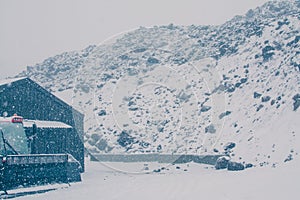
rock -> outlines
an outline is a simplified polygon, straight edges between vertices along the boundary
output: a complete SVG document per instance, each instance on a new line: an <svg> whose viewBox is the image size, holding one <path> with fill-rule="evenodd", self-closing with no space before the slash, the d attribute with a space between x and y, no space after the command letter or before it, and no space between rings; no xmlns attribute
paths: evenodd
<svg viewBox="0 0 300 200"><path fill-rule="evenodd" d="M107 144L106 140L102 139L100 139L95 145L100 151L104 151L108 145Z"/></svg>
<svg viewBox="0 0 300 200"><path fill-rule="evenodd" d="M161 172L161 169L155 169L157 170L153 170L153 172L157 173Z"/></svg>
<svg viewBox="0 0 300 200"><path fill-rule="evenodd" d="M254 165L250 163L246 163L248 164L245 164L245 168L252 168L253 166Z"/></svg>
<svg viewBox="0 0 300 200"><path fill-rule="evenodd" d="M254 98L259 98L263 95L262 94L255 92L254 93Z"/></svg>
<svg viewBox="0 0 300 200"><path fill-rule="evenodd" d="M128 110L133 111L137 111L138 109L138 107L129 107Z"/></svg>
<svg viewBox="0 0 300 200"><path fill-rule="evenodd" d="M146 148L150 145L150 143L142 141L140 141L139 144L141 147Z"/></svg>
<svg viewBox="0 0 300 200"><path fill-rule="evenodd" d="M226 156L221 156L223 157L219 157L216 162L215 167L215 169L219 170L220 169L226 169L230 160L230 157Z"/></svg>
<svg viewBox="0 0 300 200"><path fill-rule="evenodd" d="M226 152L234 148L236 145L234 142L228 142L225 146L224 144L224 149Z"/></svg>
<svg viewBox="0 0 300 200"><path fill-rule="evenodd" d="M224 112L219 115L219 119L223 119L222 118L231 114L231 111L228 111Z"/></svg>
<svg viewBox="0 0 300 200"><path fill-rule="evenodd" d="M98 114L98 116L105 116L107 114L105 110L100 110Z"/></svg>
<svg viewBox="0 0 300 200"><path fill-rule="evenodd" d="M242 78L240 81L242 84L247 82L249 80L246 78Z"/></svg>
<svg viewBox="0 0 300 200"><path fill-rule="evenodd" d="M286 162L293 160L292 154L289 154L285 160L283 161Z"/></svg>
<svg viewBox="0 0 300 200"><path fill-rule="evenodd" d="M137 104L133 101L129 101L128 104L129 107L133 105L135 105Z"/></svg>
<svg viewBox="0 0 300 200"><path fill-rule="evenodd" d="M274 105L276 101L274 99L269 103L272 105Z"/></svg>
<svg viewBox="0 0 300 200"><path fill-rule="evenodd" d="M229 161L227 166L227 170L232 171L238 171L246 169L245 168L245 167L242 163L234 162Z"/></svg>
<svg viewBox="0 0 300 200"><path fill-rule="evenodd" d="M211 108L211 106L202 106L200 111L202 112L206 112L210 110Z"/></svg>
<svg viewBox="0 0 300 200"><path fill-rule="evenodd" d="M159 144L157 147L157 151L160 151L162 148L163 147Z"/></svg>
<svg viewBox="0 0 300 200"><path fill-rule="evenodd" d="M261 98L261 101L263 102L267 102L272 98L270 96L265 96Z"/></svg>
<svg viewBox="0 0 300 200"><path fill-rule="evenodd" d="M257 108L256 110L257 112L261 110L264 106L265 105L260 104Z"/></svg>
<svg viewBox="0 0 300 200"><path fill-rule="evenodd" d="M122 131L117 141L120 146L125 147L131 145L134 141L133 137L130 136L126 131Z"/></svg>
<svg viewBox="0 0 300 200"><path fill-rule="evenodd" d="M160 63L161 62L157 59L153 57L149 57L147 61L148 66L149 65L152 65Z"/></svg>
<svg viewBox="0 0 300 200"><path fill-rule="evenodd" d="M265 61L269 61L272 57L272 56L276 54L274 52L275 48L274 47L267 45L269 46L265 46L262 50L262 54L264 62Z"/></svg>
<svg viewBox="0 0 300 200"><path fill-rule="evenodd" d="M296 94L293 98L294 101L293 106L293 110L296 111L300 105L300 94Z"/></svg>
<svg viewBox="0 0 300 200"><path fill-rule="evenodd" d="M219 150L215 148L212 150L216 153L220 152L219 151Z"/></svg>
<svg viewBox="0 0 300 200"><path fill-rule="evenodd" d="M164 131L164 127L162 126L158 126L157 129L158 132L163 132Z"/></svg>
<svg viewBox="0 0 300 200"><path fill-rule="evenodd" d="M90 138L96 142L101 139L101 136L98 134L94 133L89 137L92 137Z"/></svg>
<svg viewBox="0 0 300 200"><path fill-rule="evenodd" d="M205 133L216 133L216 130L213 124L210 125L205 128Z"/></svg>
<svg viewBox="0 0 300 200"><path fill-rule="evenodd" d="M226 91L230 93L234 92L235 90L235 86L233 85L229 85L226 87Z"/></svg>

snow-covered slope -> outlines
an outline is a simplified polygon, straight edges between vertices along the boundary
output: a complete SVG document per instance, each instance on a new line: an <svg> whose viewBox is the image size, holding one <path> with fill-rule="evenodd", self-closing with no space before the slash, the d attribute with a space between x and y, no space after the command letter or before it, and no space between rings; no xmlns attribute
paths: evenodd
<svg viewBox="0 0 300 200"><path fill-rule="evenodd" d="M245 16L238 16L220 26L180 26L172 25L147 28L142 27L136 30L119 36L97 46L91 46L82 51L65 53L48 59L20 74L29 76L59 96L72 95L73 106L85 113L85 145L91 152L120 153L151 153L155 152L174 153L191 153L195 154L224 152L223 146L229 142L234 142L236 146L231 153L232 158L250 161L256 164L275 166L279 163L291 160L300 152L299 134L300 76L300 55L299 51L300 41L300 1L272 1L256 9L248 11Z"/></svg>

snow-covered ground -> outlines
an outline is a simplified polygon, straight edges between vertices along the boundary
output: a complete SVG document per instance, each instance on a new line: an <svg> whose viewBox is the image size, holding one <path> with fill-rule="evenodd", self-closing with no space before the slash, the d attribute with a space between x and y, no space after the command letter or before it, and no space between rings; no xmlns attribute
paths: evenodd
<svg viewBox="0 0 300 200"><path fill-rule="evenodd" d="M82 175L83 181L79 183L74 183L70 186L66 185L56 185L8 191L10 195L7 197L20 196L16 199L50 199L63 200L70 199L75 200L80 199L121 199L140 200L181 199L223 199L227 200L268 199L295 199L299 196L300 174L300 161L298 155L294 160L274 168L270 166L250 168L243 171L238 171L216 170L211 166L193 163L172 165L153 163L104 163L87 161L86 172ZM153 172L154 169L160 169L164 167L165 169L158 172ZM149 170L146 170L148 166Z"/></svg>

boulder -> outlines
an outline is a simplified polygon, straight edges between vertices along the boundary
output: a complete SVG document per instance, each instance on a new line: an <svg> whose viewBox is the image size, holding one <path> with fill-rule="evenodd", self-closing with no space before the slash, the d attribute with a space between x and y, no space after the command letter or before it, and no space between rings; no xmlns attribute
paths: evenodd
<svg viewBox="0 0 300 200"><path fill-rule="evenodd" d="M242 163L234 162L229 161L227 166L227 170L232 171L238 171L246 169L245 168L245 167Z"/></svg>
<svg viewBox="0 0 300 200"><path fill-rule="evenodd" d="M216 162L215 167L215 169L219 170L220 169L226 169L230 160L230 157L226 156L221 156L223 157L219 157Z"/></svg>

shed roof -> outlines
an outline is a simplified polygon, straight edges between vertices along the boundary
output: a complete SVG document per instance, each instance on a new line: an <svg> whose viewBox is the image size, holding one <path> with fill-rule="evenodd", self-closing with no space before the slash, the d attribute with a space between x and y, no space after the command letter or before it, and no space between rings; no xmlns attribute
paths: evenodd
<svg viewBox="0 0 300 200"><path fill-rule="evenodd" d="M0 86L3 87L8 87L4 85L8 85L16 82L23 81L28 81L28 82L33 84L35 87L37 89L44 92L44 94L49 96L53 98L53 100L62 105L70 108L74 112L76 112L80 114L80 115L84 115L83 114L60 98L48 91L40 85L34 81L27 77L18 77L20 78L6 79L0 80Z"/></svg>
<svg viewBox="0 0 300 200"><path fill-rule="evenodd" d="M23 122L23 126L26 128L32 127L33 124L36 124L37 126L37 128L71 128L73 127L62 122L56 121L49 121L33 120L24 120Z"/></svg>

